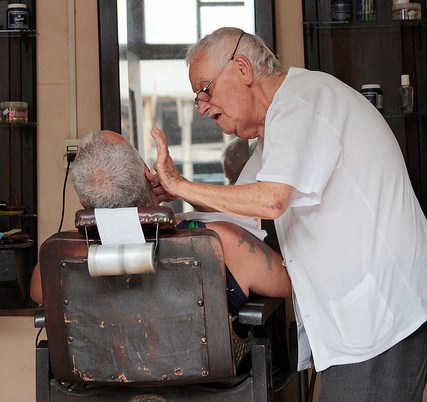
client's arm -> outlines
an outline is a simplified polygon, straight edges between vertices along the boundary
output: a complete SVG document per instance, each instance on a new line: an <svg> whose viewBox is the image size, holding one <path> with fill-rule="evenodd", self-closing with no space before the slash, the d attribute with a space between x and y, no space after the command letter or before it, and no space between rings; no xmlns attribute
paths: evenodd
<svg viewBox="0 0 427 402"><path fill-rule="evenodd" d="M287 270L282 264L283 259L281 255L272 250L269 246L245 230L238 226L227 222L213 222L205 224L208 228L213 230L220 236L223 248L225 263L231 272L245 294L248 296L251 291L261 296L290 298L292 293L291 288L291 282Z"/></svg>
<svg viewBox="0 0 427 402"><path fill-rule="evenodd" d="M39 263L37 263L34 269L31 280L30 293L31 298L38 304L42 304L43 302L42 288L41 281L40 267Z"/></svg>

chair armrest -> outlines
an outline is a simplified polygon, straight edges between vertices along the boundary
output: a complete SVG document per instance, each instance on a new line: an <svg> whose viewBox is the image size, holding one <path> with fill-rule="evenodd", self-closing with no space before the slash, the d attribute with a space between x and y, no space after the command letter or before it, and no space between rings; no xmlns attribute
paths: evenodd
<svg viewBox="0 0 427 402"><path fill-rule="evenodd" d="M250 300L244 304L240 307L238 317L238 321L240 324L253 325L264 325L270 316L276 311L278 307L284 303L284 299L280 298L265 298L259 299Z"/></svg>

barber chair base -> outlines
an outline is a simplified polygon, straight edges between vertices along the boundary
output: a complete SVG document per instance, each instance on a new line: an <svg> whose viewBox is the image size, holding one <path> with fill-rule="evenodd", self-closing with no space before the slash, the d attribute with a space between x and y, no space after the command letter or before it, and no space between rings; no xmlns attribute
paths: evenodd
<svg viewBox="0 0 427 402"><path fill-rule="evenodd" d="M49 359L47 341L40 341L37 347L37 402L72 402L76 401L103 402L115 401L120 402L189 402L193 401L222 402L228 398L234 402L270 402L296 401L295 397L285 400L283 389L298 375L295 373L280 371L273 377L271 369L271 347L268 339L255 339L252 350L252 367L251 372L241 376L241 383L234 378L234 385L230 382L211 384L195 385L150 387L134 385L90 385L62 383L50 378Z"/></svg>
<svg viewBox="0 0 427 402"><path fill-rule="evenodd" d="M204 386L174 387L165 387L161 389L157 388L149 389L133 387L129 389L125 387L113 387L79 390L70 389L56 382L51 382L51 397L50 401L54 402L71 401L80 401L84 398L85 401L95 401L100 402L113 401L122 402L126 401L133 402L147 401L152 402L167 402L171 401L178 402L201 401L218 402L222 402L227 398L232 398L233 401L244 402L255 401L251 395L252 385L252 378L248 378L245 382L235 388L223 390Z"/></svg>

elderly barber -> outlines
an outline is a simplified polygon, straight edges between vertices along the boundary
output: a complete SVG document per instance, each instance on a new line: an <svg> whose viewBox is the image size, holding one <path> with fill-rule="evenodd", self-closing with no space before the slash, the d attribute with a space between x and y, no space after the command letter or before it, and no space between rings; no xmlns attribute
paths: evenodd
<svg viewBox="0 0 427 402"><path fill-rule="evenodd" d="M195 105L199 114L209 116L227 134L235 134L241 138L258 138L258 145L235 186L219 186L190 182L181 176L169 156L165 134L156 128L151 131L157 145L158 157L155 167L165 192L207 209L217 210L240 216L274 219L282 251L292 280L300 346L299 369L309 367L311 351L316 370L322 372L320 401L353 401L398 402L421 401L427 373L427 221L414 194L400 149L385 120L362 95L330 75L293 67L286 73L280 63L259 38L235 28L222 28L207 36L190 48L187 57L190 81L196 94Z"/></svg>

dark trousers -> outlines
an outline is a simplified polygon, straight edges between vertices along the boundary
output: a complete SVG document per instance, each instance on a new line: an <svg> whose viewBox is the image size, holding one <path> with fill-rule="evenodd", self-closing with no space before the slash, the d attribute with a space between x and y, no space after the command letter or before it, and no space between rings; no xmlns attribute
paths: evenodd
<svg viewBox="0 0 427 402"><path fill-rule="evenodd" d="M319 402L421 402L427 379L427 323L425 323L411 335L380 355L367 361L360 363L332 366L321 373L321 384Z"/></svg>

